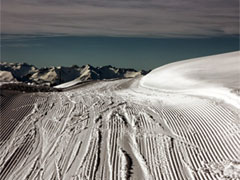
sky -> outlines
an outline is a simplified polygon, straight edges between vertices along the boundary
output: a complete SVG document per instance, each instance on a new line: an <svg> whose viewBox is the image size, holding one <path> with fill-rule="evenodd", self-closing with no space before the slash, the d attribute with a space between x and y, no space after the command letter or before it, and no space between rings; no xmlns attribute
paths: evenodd
<svg viewBox="0 0 240 180"><path fill-rule="evenodd" d="M52 65L56 66L61 65L68 66L74 64L80 65L89 64L100 66L109 64L119 67L126 67L140 69L152 69L168 63L184 59L234 51L239 50L239 0L121 0L29 0L1 0L1 60L9 62L25 62L39 66L39 67Z"/></svg>

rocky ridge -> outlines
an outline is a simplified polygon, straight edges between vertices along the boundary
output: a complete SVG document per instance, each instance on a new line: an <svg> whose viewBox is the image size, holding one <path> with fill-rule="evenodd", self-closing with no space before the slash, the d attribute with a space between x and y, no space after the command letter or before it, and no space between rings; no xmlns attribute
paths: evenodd
<svg viewBox="0 0 240 180"><path fill-rule="evenodd" d="M139 71L132 69L118 68L110 66L94 67L88 64L80 67L76 65L69 67L65 67L61 66L57 67L48 67L38 68L33 65L30 65L26 63L14 63L0 62L0 82L13 81L23 82L37 84L54 86L74 80L77 80L81 82L92 80L114 79L125 78L132 78L140 75L144 75L149 72L143 70Z"/></svg>

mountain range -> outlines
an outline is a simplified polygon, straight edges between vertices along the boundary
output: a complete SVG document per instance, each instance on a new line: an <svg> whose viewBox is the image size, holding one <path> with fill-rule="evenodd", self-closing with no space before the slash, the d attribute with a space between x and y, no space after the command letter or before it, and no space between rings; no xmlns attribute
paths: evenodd
<svg viewBox="0 0 240 180"><path fill-rule="evenodd" d="M81 82L91 80L115 79L124 78L132 78L140 75L144 75L148 73L148 71L140 70L142 71L137 71L134 69L118 68L110 66L94 67L88 64L80 67L76 65L69 67L57 66L59 67L48 67L38 68L33 65L30 65L26 63L14 63L0 62L0 82L7 82L11 81L16 82L23 82L37 84L54 86L74 80Z"/></svg>

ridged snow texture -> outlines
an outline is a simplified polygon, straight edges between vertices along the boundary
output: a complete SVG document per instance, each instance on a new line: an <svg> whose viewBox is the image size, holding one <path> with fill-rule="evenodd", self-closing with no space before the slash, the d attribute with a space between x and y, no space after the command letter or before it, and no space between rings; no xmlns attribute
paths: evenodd
<svg viewBox="0 0 240 180"><path fill-rule="evenodd" d="M131 89L123 89L129 84L131 80L117 80L119 81L101 82L64 92L28 94L18 94L2 97L1 103L1 126L0 165L0 179L67 179L170 179L174 180L197 179L201 180L239 178L240 136L239 116L236 110L228 108L224 103L220 103L207 99L183 95L172 95L150 96L146 93L144 97L141 92Z"/></svg>

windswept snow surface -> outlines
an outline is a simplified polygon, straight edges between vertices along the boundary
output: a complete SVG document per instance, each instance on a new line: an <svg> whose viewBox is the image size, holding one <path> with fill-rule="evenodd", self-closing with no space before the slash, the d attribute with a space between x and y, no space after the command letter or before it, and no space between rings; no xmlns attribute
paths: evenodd
<svg viewBox="0 0 240 180"><path fill-rule="evenodd" d="M26 180L39 179L49 180L53 179L74 180L96 180L100 179L107 180L183 180L194 179L199 180L240 179L240 110L221 101L205 96L196 96L192 94L155 90L148 84L147 88L142 86L147 78L138 77L134 79L125 79L110 81L91 82L81 86L77 85L63 92L33 93L21 94L17 92L7 91L1 91L0 162L0 179Z"/></svg>
<svg viewBox="0 0 240 180"><path fill-rule="evenodd" d="M64 88L71 87L82 82L81 80L75 79L75 80L64 83L63 83L59 85L54 86L54 88L61 88L59 89Z"/></svg>
<svg viewBox="0 0 240 180"><path fill-rule="evenodd" d="M141 81L141 85L145 87L162 91L180 93L185 93L189 94L206 96L223 100L228 103L240 108L240 99L236 97L236 92L239 96L240 86L240 51L235 52L193 59L178 62L163 66L158 68L154 70L150 73L145 76Z"/></svg>

